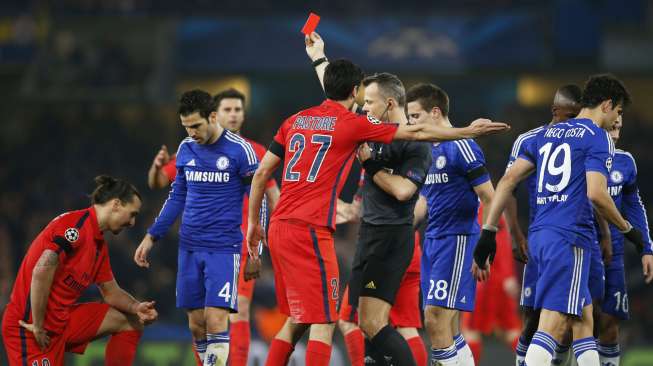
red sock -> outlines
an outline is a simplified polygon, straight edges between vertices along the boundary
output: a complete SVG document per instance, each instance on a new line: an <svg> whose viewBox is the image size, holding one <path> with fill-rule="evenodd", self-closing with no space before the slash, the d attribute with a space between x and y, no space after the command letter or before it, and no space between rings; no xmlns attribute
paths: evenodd
<svg viewBox="0 0 653 366"><path fill-rule="evenodd" d="M246 366L247 364L250 341L250 323L247 321L241 321L237 322L231 323L230 328L229 366Z"/></svg>
<svg viewBox="0 0 653 366"><path fill-rule="evenodd" d="M519 335L515 336L511 343L511 349L514 351L516 348L519 341Z"/></svg>
<svg viewBox="0 0 653 366"><path fill-rule="evenodd" d="M203 362L200 357L195 348L196 347L192 347L193 354L195 358L197 365L198 366L203 366Z"/></svg>
<svg viewBox="0 0 653 366"><path fill-rule="evenodd" d="M105 366L117 366L132 365L136 352L139 341L142 335L142 331L125 331L116 333L111 336L106 347L105 354Z"/></svg>
<svg viewBox="0 0 653 366"><path fill-rule="evenodd" d="M470 341L469 339L466 339L466 342L470 348L472 352L474 359L476 365L480 364L480 360L482 352L482 344L480 341L474 340Z"/></svg>
<svg viewBox="0 0 653 366"><path fill-rule="evenodd" d="M344 336L346 348L351 362L352 366L363 366L364 364L365 351L364 346L364 337L362 332L359 328L355 328Z"/></svg>
<svg viewBox="0 0 653 366"><path fill-rule="evenodd" d="M309 340L307 345L306 352L306 366L328 366L329 364L331 352L331 345L321 342L322 341Z"/></svg>
<svg viewBox="0 0 653 366"><path fill-rule="evenodd" d="M417 366L427 366L427 357L426 348L421 337L417 336L406 340L410 348L414 358Z"/></svg>
<svg viewBox="0 0 653 366"><path fill-rule="evenodd" d="M291 354L294 349L293 345L285 341L274 338L271 343L266 361L265 366L286 366L289 360Z"/></svg>

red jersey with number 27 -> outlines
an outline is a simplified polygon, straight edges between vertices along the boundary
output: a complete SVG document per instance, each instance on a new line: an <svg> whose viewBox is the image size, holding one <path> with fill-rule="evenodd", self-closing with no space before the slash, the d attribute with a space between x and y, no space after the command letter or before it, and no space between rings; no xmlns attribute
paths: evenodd
<svg viewBox="0 0 653 366"><path fill-rule="evenodd" d="M280 199L273 213L272 219L294 219L318 226L326 226L335 231L336 202L348 175L359 144L366 141L373 141L390 144L397 130L397 125L382 123L375 118L353 113L337 102L327 99L321 104L298 113L285 120L276 134L270 151L284 159L284 166Z"/></svg>
<svg viewBox="0 0 653 366"><path fill-rule="evenodd" d="M107 247L102 233L99 229L96 213L92 206L86 209L64 213L50 222L31 244L18 272L5 315L10 324L18 324L18 319L32 324L31 314L30 291L33 270L44 251L48 248L58 253L59 264L52 283L46 307L44 326L46 330L58 334L62 332L68 321L73 306L86 288L93 283L104 283L114 279L110 264Z"/></svg>

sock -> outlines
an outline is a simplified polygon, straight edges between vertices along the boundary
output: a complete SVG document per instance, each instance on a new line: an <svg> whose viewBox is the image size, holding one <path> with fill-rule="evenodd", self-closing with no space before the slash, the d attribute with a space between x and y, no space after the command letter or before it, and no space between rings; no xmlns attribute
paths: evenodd
<svg viewBox="0 0 653 366"><path fill-rule="evenodd" d="M619 366L620 360L620 348L619 344L598 344L598 352L600 361L600 365L610 365Z"/></svg>
<svg viewBox="0 0 653 366"><path fill-rule="evenodd" d="M363 332L358 328L357 328L344 335L345 343L348 355L352 366L364 366L365 350L365 346Z"/></svg>
<svg viewBox="0 0 653 366"><path fill-rule="evenodd" d="M460 366L475 366L474 359L472 352L470 348L467 344L462 334L459 334L453 337L453 339L457 350L459 362Z"/></svg>
<svg viewBox="0 0 653 366"><path fill-rule="evenodd" d="M196 360L198 360L200 366L203 365L205 357L207 344L207 340L205 339L201 339L203 340L195 340L194 343L194 352L196 356Z"/></svg>
<svg viewBox="0 0 653 366"><path fill-rule="evenodd" d="M518 338L517 344L515 348L516 358L516 366L524 366L525 364L525 357L528 349L529 343L523 335Z"/></svg>
<svg viewBox="0 0 653 366"><path fill-rule="evenodd" d="M537 331L534 335L528 349L524 360L526 365L531 366L549 366L553 358L554 351L557 346L557 343L553 337L545 332L541 331Z"/></svg>
<svg viewBox="0 0 653 366"><path fill-rule="evenodd" d="M421 337L420 336L416 336L406 340L410 348L414 358L417 366L427 366L427 359L428 357L426 352L426 348Z"/></svg>
<svg viewBox="0 0 653 366"><path fill-rule="evenodd" d="M436 365L447 366L459 366L460 364L458 358L457 350L455 344L453 344L447 348L439 349L431 349L431 363Z"/></svg>
<svg viewBox="0 0 653 366"><path fill-rule="evenodd" d="M294 349L294 346L286 341L275 338L271 342L265 365L266 366L283 366L287 365L290 357Z"/></svg>
<svg viewBox="0 0 653 366"><path fill-rule="evenodd" d="M371 340L371 344L378 350L382 350L383 354L392 357L391 363L395 366L414 366L415 362L411 350L406 341L395 328L390 325L385 325Z"/></svg>
<svg viewBox="0 0 653 366"><path fill-rule="evenodd" d="M364 338L365 354L365 364L372 364L376 366L390 366L386 358L383 353L376 349L368 338Z"/></svg>
<svg viewBox="0 0 653 366"><path fill-rule="evenodd" d="M578 364L578 366L590 366L599 365L599 354L598 356L596 341L594 337L589 337L577 340L572 343L572 347Z"/></svg>
<svg viewBox="0 0 653 366"><path fill-rule="evenodd" d="M554 354L551 365L562 365L567 359L569 354L570 346L566 345L562 345L558 344L557 348L555 349Z"/></svg>
<svg viewBox="0 0 653 366"><path fill-rule="evenodd" d="M306 366L328 366L329 364L332 346L320 341L313 340L309 340L307 345L306 352Z"/></svg>
<svg viewBox="0 0 653 366"><path fill-rule="evenodd" d="M230 328L230 353L229 362L230 366L246 366L247 364L250 341L250 325L249 321L240 321L231 323Z"/></svg>
<svg viewBox="0 0 653 366"><path fill-rule="evenodd" d="M207 341L206 354L204 362L204 366L226 366L229 353L229 331L217 333L207 333Z"/></svg>
<svg viewBox="0 0 653 366"><path fill-rule="evenodd" d="M514 350L517 348L519 340L519 337L517 336L515 336L513 340L511 342L511 349Z"/></svg>
<svg viewBox="0 0 653 366"><path fill-rule="evenodd" d="M116 333L111 336L105 350L105 365L110 366L132 365L136 352L137 346L142 335L142 331L125 331Z"/></svg>
<svg viewBox="0 0 653 366"><path fill-rule="evenodd" d="M474 359L475 364L480 364L480 360L482 352L482 343L479 339L478 341L467 341L467 343L472 352Z"/></svg>

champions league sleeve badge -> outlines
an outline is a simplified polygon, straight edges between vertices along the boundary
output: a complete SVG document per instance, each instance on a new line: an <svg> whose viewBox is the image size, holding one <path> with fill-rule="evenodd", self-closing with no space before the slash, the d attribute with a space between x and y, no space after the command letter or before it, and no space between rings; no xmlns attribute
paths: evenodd
<svg viewBox="0 0 653 366"><path fill-rule="evenodd" d="M67 228L64 234L65 239L69 242L72 243L76 242L79 238L79 233L78 229L74 228Z"/></svg>

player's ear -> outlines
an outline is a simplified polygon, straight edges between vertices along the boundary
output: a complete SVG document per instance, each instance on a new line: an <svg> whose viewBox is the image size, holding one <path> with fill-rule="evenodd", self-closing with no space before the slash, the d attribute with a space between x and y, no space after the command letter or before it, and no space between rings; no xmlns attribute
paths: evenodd
<svg viewBox="0 0 653 366"><path fill-rule="evenodd" d="M614 108L613 104L611 99L610 99L603 101L601 104L601 108L602 112L606 113L613 110Z"/></svg>
<svg viewBox="0 0 653 366"><path fill-rule="evenodd" d="M433 107L430 112L435 119L442 117L442 114L440 108L436 107Z"/></svg>
<svg viewBox="0 0 653 366"><path fill-rule="evenodd" d="M112 211L117 211L122 205L122 203L120 199L118 198L113 198L111 201L111 207Z"/></svg>
<svg viewBox="0 0 653 366"><path fill-rule="evenodd" d="M212 111L209 116L208 122L211 124L215 124L217 121L217 111Z"/></svg>

